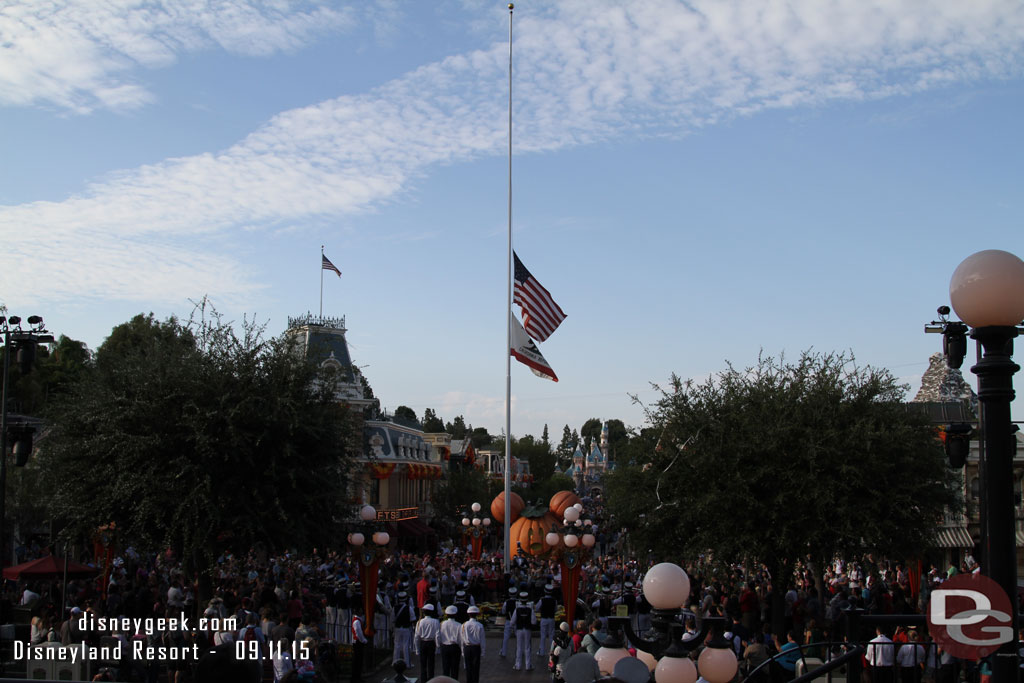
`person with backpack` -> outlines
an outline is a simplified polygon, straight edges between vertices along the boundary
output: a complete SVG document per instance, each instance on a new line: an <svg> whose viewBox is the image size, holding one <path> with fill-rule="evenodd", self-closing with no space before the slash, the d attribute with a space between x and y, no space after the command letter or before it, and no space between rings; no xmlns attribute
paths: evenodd
<svg viewBox="0 0 1024 683"><path fill-rule="evenodd" d="M516 607L514 614L516 633L516 655L513 670L519 670L524 669L528 671L533 671L533 656L531 640L533 627L536 622L536 617L533 604L529 599L529 593L522 590L519 594L520 599Z"/></svg>
<svg viewBox="0 0 1024 683"><path fill-rule="evenodd" d="M413 604L406 591L400 591L397 595L393 626L393 662L402 661L410 665L411 634L413 622Z"/></svg>
<svg viewBox="0 0 1024 683"><path fill-rule="evenodd" d="M262 658L265 652L266 637L259 625L257 615L253 612L249 612L244 625L239 631L237 639L245 643L245 650L248 658L253 659L257 657ZM251 645L251 643L256 641L257 645Z"/></svg>
<svg viewBox="0 0 1024 683"><path fill-rule="evenodd" d="M502 604L501 613L505 620L502 644L499 654L500 657L506 657L508 644L515 631L515 624L513 616L516 606L516 598L517 590L515 586L509 586L509 598Z"/></svg>

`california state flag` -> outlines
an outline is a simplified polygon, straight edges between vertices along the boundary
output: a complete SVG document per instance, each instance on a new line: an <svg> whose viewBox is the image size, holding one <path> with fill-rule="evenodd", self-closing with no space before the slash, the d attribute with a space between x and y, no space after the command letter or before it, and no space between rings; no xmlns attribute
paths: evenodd
<svg viewBox="0 0 1024 683"><path fill-rule="evenodd" d="M522 325L515 316L511 314L512 330L511 348L510 352L513 357L530 368L535 375L557 382L558 378L551 367L541 353L535 343L529 336Z"/></svg>

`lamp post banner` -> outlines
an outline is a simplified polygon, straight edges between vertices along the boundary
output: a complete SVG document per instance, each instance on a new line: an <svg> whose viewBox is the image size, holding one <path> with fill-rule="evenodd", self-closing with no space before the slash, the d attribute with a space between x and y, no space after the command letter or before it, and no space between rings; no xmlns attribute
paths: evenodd
<svg viewBox="0 0 1024 683"><path fill-rule="evenodd" d="M955 657L970 660L979 660L994 652L1002 645L1014 640L1012 613L1013 607L1010 598L997 582L980 574L963 574L951 578L932 591L928 605L927 622L930 635L941 647Z"/></svg>
<svg viewBox="0 0 1024 683"><path fill-rule="evenodd" d="M565 615L565 619L572 629L574 624L575 610L579 586L580 568L577 556L573 552L567 557L563 557L561 569L562 583L561 587L563 596Z"/></svg>
<svg viewBox="0 0 1024 683"><path fill-rule="evenodd" d="M372 562L366 562L372 551L366 551L363 560L359 565L363 595L364 619L363 631L370 638L375 634L373 625L376 603L379 572L379 562L374 552Z"/></svg>

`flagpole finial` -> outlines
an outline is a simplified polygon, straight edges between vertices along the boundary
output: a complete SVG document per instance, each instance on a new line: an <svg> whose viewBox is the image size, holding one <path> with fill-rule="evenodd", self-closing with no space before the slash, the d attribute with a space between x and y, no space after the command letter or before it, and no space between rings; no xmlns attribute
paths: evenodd
<svg viewBox="0 0 1024 683"><path fill-rule="evenodd" d="M508 6L508 8L511 12L514 8L514 4L513 3L509 3Z"/></svg>

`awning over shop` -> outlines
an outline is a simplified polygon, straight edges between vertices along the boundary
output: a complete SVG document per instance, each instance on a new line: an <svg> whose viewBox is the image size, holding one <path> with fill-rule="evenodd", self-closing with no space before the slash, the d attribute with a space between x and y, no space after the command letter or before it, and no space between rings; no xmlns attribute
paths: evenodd
<svg viewBox="0 0 1024 683"><path fill-rule="evenodd" d="M958 548L969 549L974 547L975 543L966 527L951 527L938 530L936 546L942 548Z"/></svg>

